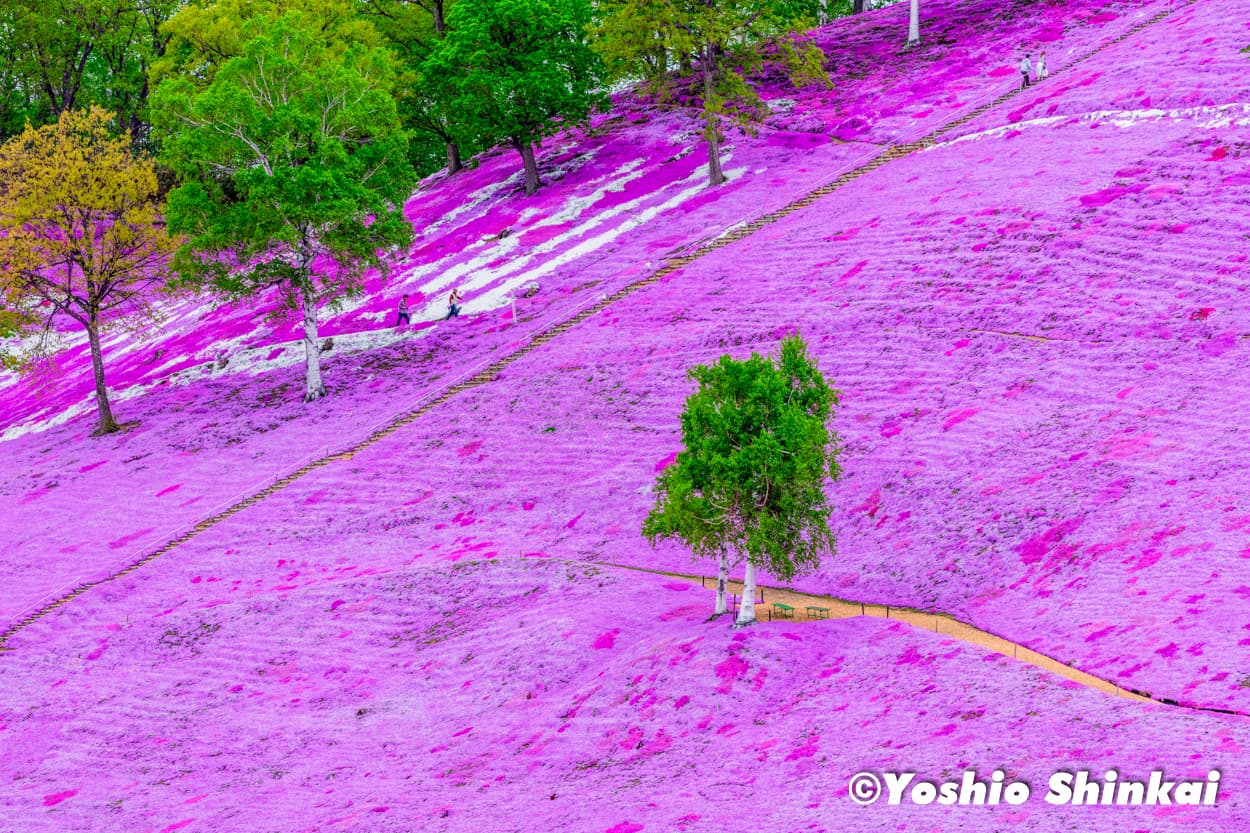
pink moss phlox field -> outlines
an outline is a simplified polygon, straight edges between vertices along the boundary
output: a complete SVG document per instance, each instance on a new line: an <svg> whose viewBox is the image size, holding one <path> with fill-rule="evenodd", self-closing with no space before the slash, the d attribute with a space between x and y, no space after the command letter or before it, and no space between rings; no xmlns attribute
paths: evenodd
<svg viewBox="0 0 1250 833"><path fill-rule="evenodd" d="M14 636L0 659L0 831L432 830L715 831L750 823L763 831L1243 831L1245 718L1120 700L948 638L877 620L762 625L734 634L698 586L592 562L710 573L675 544L652 549L638 534L654 480L680 447L678 420L691 364L771 348L798 328L842 398L837 420L845 479L831 487L839 552L798 588L862 601L943 611L1101 677L1183 703L1249 712L1250 497L1241 390L1250 389L1245 356L1248 86L1249 3L1199 0L1070 71L1064 65L1167 6L1161 3L925 3L927 46L900 54L901 7L837 23L818 36L849 77L829 92L770 89L776 116L758 140L735 137L728 190L697 189L699 153L688 116L624 102L587 135L559 137L543 152L547 188L532 202L517 197L512 154L490 154L461 177L433 180L408 206L421 239L390 285L329 320L328 400L304 408L288 331L238 307L172 306L168 336L112 343L119 412L141 426L117 437L89 439L89 413L4 441L0 622L62 586L97 577L303 461L342 447L583 305L646 273L645 266L800 194L882 143L912 138L1015 83L1019 49L1047 45L1053 77L921 152L889 163L824 199L629 296L357 454L321 468L135 571L90 590ZM855 771L904 769L936 777L998 767L1033 784L1035 800L1018 809L858 808L845 793ZM1184 778L1224 771L1218 809L1057 809L1039 802L1050 772L1085 767L1141 778L1157 767ZM469 316L392 341L385 333L397 291L422 292L428 322L453 281L469 284ZM11 381L0 392L6 426L32 426L83 399L79 370L37 400L32 383ZM518 301L515 328L502 293L541 271L539 295ZM184 362L189 373L172 380L161 363ZM642 224L628 222L691 189Z"/></svg>
<svg viewBox="0 0 1250 833"><path fill-rule="evenodd" d="M135 831L245 829L399 831L715 831L731 827L746 802L757 830L934 830L1233 830L1249 821L1235 798L1248 782L1235 764L1249 739L1245 725L1109 698L974 647L888 621L863 619L805 625L766 624L735 635L724 620L707 622L708 595L694 585L547 560L471 561L452 566L428 553L406 569L375 576L344 563L333 570L288 550L299 589L212 605L212 586L187 585L181 607L154 615L135 594L109 608L118 621L92 636L85 629L61 633L38 664L0 666L8 695L0 709L4 818L26 832L123 829ZM975 768L985 780L996 767L1031 785L1036 795L1020 808L858 807L846 795L846 780L869 759L854 738L869 737L873 769L914 771L933 779ZM1117 769L1127 779L1161 769L1173 777L1202 778L1211 767L1224 768L1224 807L1211 808L1053 808L1041 801L1052 771ZM240 553L257 568L264 543Z"/></svg>
<svg viewBox="0 0 1250 833"><path fill-rule="evenodd" d="M704 162L694 110L659 111L630 95L619 97L611 113L595 119L589 131L560 135L548 142L542 160L545 189L532 199L516 199L520 178L513 152L490 151L454 178L439 174L426 181L405 208L419 235L414 248L392 264L389 284L375 273L366 280L363 296L325 311L324 337L380 329L391 323L398 296L406 291L425 304L417 319L431 322L444 313L443 298L454 284L468 291L469 309L497 308L504 292L535 276L551 277L553 289L609 279L628 262L654 258L786 202L879 145L916 137L1004 90L1000 69L1013 65L1017 43L1062 39L1070 54L1082 54L1125 15L1140 17L1159 4L1090 2L1041 7L1026 0L961 3L956 14L935 3L927 36L943 45L931 52L899 50L900 9L889 9L817 31L814 39L827 52L833 87L794 89L769 79L762 88L774 111L759 139L736 136L730 146L731 186L721 189L696 188ZM105 346L110 385L116 391L170 381L189 370L205 371L220 357L298 341L297 321L282 313L276 293L256 306L193 300L170 301L158 335L120 332ZM65 374L52 391L9 378L0 395L1 430L37 424L85 402L90 386L82 344L58 357ZM612 251L629 246L631 258L610 258ZM640 217L659 220L637 229Z"/></svg>
<svg viewBox="0 0 1250 833"><path fill-rule="evenodd" d="M679 252L794 198L880 152L883 144L915 138L1005 88L995 69L1011 63L1015 42L1060 31L1081 52L1158 4L1091 2L1054 7L1018 0L1004 4L981 2L933 6L928 22L934 41L961 45L907 52L900 49L901 11L893 8L836 24L817 36L830 57L833 90L764 84L775 111L758 139L734 135L726 165L732 181L720 190L704 187L703 150L693 110L662 111L626 96L590 130L551 139L540 158L546 186L535 198L520 199L516 154L500 150L482 156L479 167L427 181L406 207L418 233L414 249L392 267L389 285L370 275L363 295L328 315L321 334L335 341L324 360L333 402L308 410L297 401L303 351L275 296L255 307L188 299L165 304L163 324L141 337L120 330L105 341L106 370L119 418L139 425L124 437L88 441L94 408L86 344L72 344L58 358L64 373L52 378L0 378L0 429L6 432L1 526L11 544L0 557L9 580L0 591L0 620L6 621L75 585L104 575L305 462L350 444L423 398L525 342L527 335L645 274L666 255ZM466 319L435 325L452 284L466 290ZM417 326L401 332L390 327L402 292L415 293ZM507 296L536 280L539 294L517 301L515 323ZM1124 12L1091 22L1108 8ZM834 129L848 116L858 126Z"/></svg>
<svg viewBox="0 0 1250 833"><path fill-rule="evenodd" d="M945 611L1123 686L1198 705L1247 710L1244 560L1250 548L1242 469L1247 450L1236 432L1243 365L1235 322L1245 320L1244 267L1230 237L1230 201L1240 197L1210 148L1235 145L1238 125L1167 118L1099 125L1096 154L1090 154L1090 124L1048 125L1029 144L1003 134L969 137L898 162L847 187L840 202L823 203L629 298L508 368L493 386L464 394L342 466L319 473L248 512L261 530L276 517L275 541L302 525L339 529L382 567L407 545L382 533L389 528L420 528L424 544L471 537L489 552L544 552L690 570L678 547L650 550L637 535L655 472L673 455L686 367L722 353L766 348L798 324L844 397L838 428L846 443L845 481L835 488L839 555L801 587L862 600ZM1130 176L1151 186L1093 206L1080 198ZM1126 229L1151 241L1153 254L1122 245ZM1177 15L1178 34L1208 31ZM873 216L859 217L849 206L879 205ZM1113 51L1095 60L1122 61Z"/></svg>

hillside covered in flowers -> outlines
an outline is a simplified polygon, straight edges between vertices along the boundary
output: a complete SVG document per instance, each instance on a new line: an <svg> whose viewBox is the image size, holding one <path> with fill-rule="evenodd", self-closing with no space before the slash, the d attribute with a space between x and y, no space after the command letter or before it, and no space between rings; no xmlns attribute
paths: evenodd
<svg viewBox="0 0 1250 833"><path fill-rule="evenodd" d="M89 357L68 331L55 377L0 376L0 628L14 628L0 657L0 831L423 830L712 831L745 824L762 831L1242 830L1250 823L1239 762L1250 739L1250 439L1243 430L1250 219L1250 3L1203 0L947 1L925 4L925 42L904 51L905 4L839 20L813 34L830 59L831 89L768 86L769 117L758 136L732 135L724 187L708 188L700 134L687 110L620 93L610 112L540 148L541 191L525 198L512 151L486 152L474 168L425 180L405 208L417 236L411 251L328 318L327 399L300 403L302 347L274 297L256 307L168 297L158 332L116 332L105 347L124 433L91 438ZM844 478L832 487L838 553L793 586L816 595L944 613L1160 703L1113 698L950 637L878 620L768 622L734 633L697 584L625 569L710 573L675 546L651 547L639 534L655 477L680 451L678 420L692 364L762 351L798 330L839 392ZM968 767L1042 785L1056 769L1223 776L1218 807L1115 808L858 806L846 794L857 771L915 771L944 779ZM698 255L553 336L541 335L680 257ZM1052 77L1015 94L1023 51L1047 48ZM793 212L751 224L879 157L889 159ZM415 297L413 325L392 327L401 294ZM440 322L452 287L467 296L462 317Z"/></svg>

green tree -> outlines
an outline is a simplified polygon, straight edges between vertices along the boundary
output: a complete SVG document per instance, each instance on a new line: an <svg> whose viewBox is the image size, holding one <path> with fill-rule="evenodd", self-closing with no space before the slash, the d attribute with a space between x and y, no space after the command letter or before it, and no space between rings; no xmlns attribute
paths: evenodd
<svg viewBox="0 0 1250 833"><path fill-rule="evenodd" d="M725 586L731 561L745 563L743 599L736 626L753 623L757 568L763 568L782 581L816 567L823 556L833 554L835 541L829 526L830 507L825 494L825 478L839 479L838 437L827 427L839 396L824 380L799 335L783 338L776 360L755 353L741 362L724 355L714 364L694 366L688 374L699 386L687 400L680 420L684 448L656 480L656 503L643 524L643 533L653 544L662 539L676 539L689 546L696 557L716 557L718 566L716 614L725 612Z"/></svg>
<svg viewBox="0 0 1250 833"><path fill-rule="evenodd" d="M36 95L29 78L24 71L23 63L29 49L25 33L21 27L22 9L0 4L0 141L20 133L28 121L39 122Z"/></svg>
<svg viewBox="0 0 1250 833"><path fill-rule="evenodd" d="M765 63L780 62L793 84L829 83L822 50L794 34L814 25L822 11L820 0L603 0L595 33L596 46L615 78L644 77L650 92L669 102L692 73L701 96L704 137L707 142L710 184L719 185L725 181L720 158L726 122L753 134L768 112L750 78Z"/></svg>
<svg viewBox="0 0 1250 833"><path fill-rule="evenodd" d="M596 109L606 108L608 99L602 88L606 72L601 61L585 40L591 16L590 0L457 0L448 14L448 30L422 68L426 83L435 86L434 94L461 115L463 129L485 146L506 141L522 156L527 196L534 193L540 185L534 145L544 138L572 125L584 124Z"/></svg>
<svg viewBox="0 0 1250 833"><path fill-rule="evenodd" d="M206 76L166 76L153 92L164 159L185 181L170 196L167 212L170 228L189 237L174 261L183 282L242 298L278 289L289 309L300 311L306 357L305 402L326 394L321 378L318 306L359 292L364 271L384 263L384 252L409 245L413 232L401 209L415 182L392 93L396 70L393 56L385 48L340 37L315 15L295 10L276 18L256 17L242 24L239 52Z"/></svg>
<svg viewBox="0 0 1250 833"><path fill-rule="evenodd" d="M362 0L362 12L375 20L378 28L387 38L405 68L397 95L397 101L402 121L413 133L410 150L414 165L422 176L444 167L451 175L462 169L465 152L475 152L478 148L460 125L459 111L453 106L454 90L445 79L429 77L432 70L424 65L448 31L447 16L451 6L450 0Z"/></svg>
<svg viewBox="0 0 1250 833"><path fill-rule="evenodd" d="M118 33L123 36L102 39L98 48L101 67L100 93L93 94L93 100L114 111L123 125L128 123L133 140L139 147L150 148L151 117L147 110L150 94L149 70L163 58L171 36L164 26L183 4L185 0L122 0L123 14L121 20L125 28Z"/></svg>
<svg viewBox="0 0 1250 833"><path fill-rule="evenodd" d="M133 155L129 136L112 132L113 115L100 108L65 111L55 124L27 129L0 148L0 287L7 301L0 313L5 327L40 325L41 334L50 334L56 316L66 316L79 324L87 333L94 375L100 434L119 430L108 400L100 338L104 328L151 317L150 291L168 277L167 266L174 247L166 235L156 206L157 182L153 161Z"/></svg>
<svg viewBox="0 0 1250 833"><path fill-rule="evenodd" d="M194 79L202 85L211 82L216 73L231 59L242 55L246 43L257 31L288 13L300 12L310 27L320 28L328 39L365 46L381 46L386 42L372 22L362 16L356 0L200 0L183 5L161 28L170 39L162 59L154 64L150 73L153 88L167 76L182 76Z"/></svg>
<svg viewBox="0 0 1250 833"><path fill-rule="evenodd" d="M162 55L168 38L161 28L182 0L11 0L0 13L0 55L9 58L0 74L9 76L7 92L20 91L26 102L27 115L35 124L55 121L62 112L95 104L116 113L119 124L129 130L136 147L143 147L148 139L147 93L147 68Z"/></svg>

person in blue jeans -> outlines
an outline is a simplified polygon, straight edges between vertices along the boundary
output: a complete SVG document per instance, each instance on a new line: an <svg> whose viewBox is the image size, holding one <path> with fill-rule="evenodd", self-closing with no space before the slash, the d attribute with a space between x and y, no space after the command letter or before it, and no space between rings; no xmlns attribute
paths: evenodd
<svg viewBox="0 0 1250 833"><path fill-rule="evenodd" d="M404 294L398 305L398 314L395 326L397 327L403 324L411 324L408 302L408 295Z"/></svg>
<svg viewBox="0 0 1250 833"><path fill-rule="evenodd" d="M447 315L443 320L448 320L459 315L462 298L458 288L453 288L449 296L448 305L449 309Z"/></svg>

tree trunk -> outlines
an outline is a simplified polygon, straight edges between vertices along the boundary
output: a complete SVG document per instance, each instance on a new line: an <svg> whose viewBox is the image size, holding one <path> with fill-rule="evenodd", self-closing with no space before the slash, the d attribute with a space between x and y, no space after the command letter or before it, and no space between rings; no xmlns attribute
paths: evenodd
<svg viewBox="0 0 1250 833"><path fill-rule="evenodd" d="M743 627L755 623L755 614L754 610L756 589L756 577L754 564L748 559L745 565L745 571L742 595L742 601L739 607L739 611L734 627Z"/></svg>
<svg viewBox="0 0 1250 833"><path fill-rule="evenodd" d="M303 401L310 402L327 395L322 381L320 365L321 346L318 338L316 300L311 281L306 278L300 290L301 310L303 314L304 343L306 354L306 392Z"/></svg>
<svg viewBox="0 0 1250 833"><path fill-rule="evenodd" d="M866 0L853 0L853 7L852 5L853 14L862 14L865 10L865 4Z"/></svg>
<svg viewBox="0 0 1250 833"><path fill-rule="evenodd" d="M722 184L726 181L721 165L720 152L720 137L718 120L710 115L706 130L708 146L709 183L714 186Z"/></svg>
<svg viewBox="0 0 1250 833"><path fill-rule="evenodd" d="M514 140L513 144L520 154L523 160L525 176L525 192L527 196L532 196L537 190L540 185L533 144L527 141Z"/></svg>
<svg viewBox="0 0 1250 833"><path fill-rule="evenodd" d="M434 29L437 34L442 35L446 29L445 15L442 0L435 0L430 10L432 15Z"/></svg>
<svg viewBox="0 0 1250 833"><path fill-rule="evenodd" d="M714 58L710 44L704 47L701 61L704 86L704 102L705 136L708 147L709 183L713 186L717 186L725 182L720 156L720 119L711 105L715 94L715 68L713 64Z"/></svg>
<svg viewBox="0 0 1250 833"><path fill-rule="evenodd" d="M448 174L455 174L463 168L459 148L455 142L449 140L445 142L446 147L447 165Z"/></svg>
<svg viewBox="0 0 1250 833"><path fill-rule="evenodd" d="M910 5L910 16L908 42L908 46L915 46L919 44L920 38L919 0L911 0Z"/></svg>
<svg viewBox="0 0 1250 833"><path fill-rule="evenodd" d="M97 320L93 314L88 323L87 327L92 363L98 410L99 424L95 433L99 435L117 432L119 428L112 414L106 387Z"/></svg>
<svg viewBox="0 0 1250 833"><path fill-rule="evenodd" d="M132 147L138 152L147 146L147 142L150 131L150 125L142 120L139 115L139 111L148 100L150 92L147 74L144 69L142 83L134 113L130 116L130 135Z"/></svg>
<svg viewBox="0 0 1250 833"><path fill-rule="evenodd" d="M718 555L718 567L717 590L715 609L715 615L720 615L727 612L727 600L728 562L728 554L723 552Z"/></svg>

